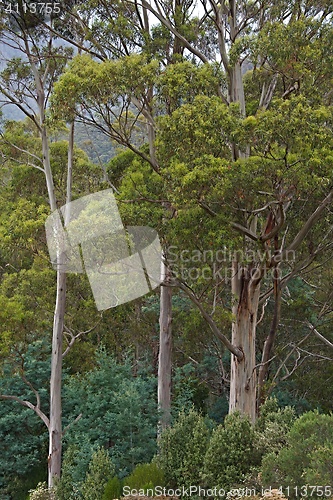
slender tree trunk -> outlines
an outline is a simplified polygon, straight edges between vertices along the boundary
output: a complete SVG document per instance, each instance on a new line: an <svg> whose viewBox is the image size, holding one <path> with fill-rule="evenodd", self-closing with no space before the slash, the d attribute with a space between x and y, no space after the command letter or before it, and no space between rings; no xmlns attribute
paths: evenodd
<svg viewBox="0 0 333 500"><path fill-rule="evenodd" d="M66 274L57 270L57 290L56 303L54 315L52 346L51 365L50 392L50 405L49 446L48 469L48 485L50 489L53 486L55 477L60 478L61 468L62 432L62 403L61 396L62 374L62 356L63 330L65 309L66 297Z"/></svg>
<svg viewBox="0 0 333 500"><path fill-rule="evenodd" d="M53 487L55 478L60 478L61 472L62 436L62 399L61 395L62 383L63 334L65 309L66 307L66 274L62 268L61 255L59 255L57 261L59 267L57 271L57 280L56 301L54 315L52 342L51 367L50 390L49 446L48 467L48 484L49 488ZM65 226L70 220L69 204L71 200L72 186L72 178L74 143L74 122L70 124L68 151L67 178L65 221ZM43 148L44 165L47 184L50 188L49 190L50 204L52 210L57 209L54 191L52 174L50 166L49 151L46 133L45 130L45 144Z"/></svg>
<svg viewBox="0 0 333 500"><path fill-rule="evenodd" d="M281 289L280 284L279 269L277 265L274 270L274 313L271 324L269 333L265 341L262 354L261 364L259 368L258 381L257 412L259 412L260 406L264 403L266 395L265 396L264 386L265 380L268 372L269 366L269 362L272 352L280 319L281 305Z"/></svg>
<svg viewBox="0 0 333 500"><path fill-rule="evenodd" d="M61 385L62 373L62 358L63 330L66 296L66 274L61 271L61 263L59 257L58 261L56 299L54 315L52 339L51 366L50 389L49 441L48 470L48 485L50 489L53 486L55 477L60 478L61 468L62 417ZM44 115L43 110L40 110L42 137L43 161L51 211L57 210L57 207L50 161L48 138L46 128L44 124Z"/></svg>
<svg viewBox="0 0 333 500"><path fill-rule="evenodd" d="M240 362L232 353L231 358L231 375L229 409L230 413L236 410L248 415L252 422L255 422L256 412L256 362L255 353L256 327L260 285L251 278L251 266L241 267L237 261L233 261L233 267L232 288L233 302L233 312L234 320L232 326L232 344L242 350L244 357Z"/></svg>
<svg viewBox="0 0 333 500"><path fill-rule="evenodd" d="M159 319L160 331L159 354L158 379L158 406L161 413L159 424L159 433L170 424L171 410L171 385L172 363L172 331L171 327L172 319L172 288L168 286L161 286L160 297L160 315ZM167 281L169 271L165 263L163 261L161 265L161 270L163 281Z"/></svg>
<svg viewBox="0 0 333 500"><path fill-rule="evenodd" d="M235 102L239 103L241 113L244 118L246 113L245 108L245 98L243 82L241 66L240 62L236 62L230 72L230 76L229 97L230 102Z"/></svg>

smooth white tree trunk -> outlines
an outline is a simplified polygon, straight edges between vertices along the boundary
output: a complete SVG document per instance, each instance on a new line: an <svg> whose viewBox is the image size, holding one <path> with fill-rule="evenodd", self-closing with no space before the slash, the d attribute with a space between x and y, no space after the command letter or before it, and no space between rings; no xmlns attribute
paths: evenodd
<svg viewBox="0 0 333 500"><path fill-rule="evenodd" d="M62 401L61 397L62 377L62 356L63 334L64 319L66 299L66 274L58 270L57 275L57 287L56 302L54 316L52 343L51 368L50 389L50 406L49 429L49 445L48 468L48 484L49 488L53 487L55 478L60 478L61 468L62 432Z"/></svg>
<svg viewBox="0 0 333 500"><path fill-rule="evenodd" d="M48 482L49 488L53 487L55 478L60 479L61 471L62 437L62 370L63 348L63 338L64 320L66 305L66 273L62 272L61 265L61 254L58 259L57 282L52 341L51 367L50 388L50 407L49 430ZM70 123L69 136L67 174L66 204L70 203L72 192L72 176L74 152L74 122ZM69 205L65 209L65 226L68 222L70 217ZM49 171L51 180L52 178L51 169L45 169L45 172ZM57 204L54 198L52 205Z"/></svg>

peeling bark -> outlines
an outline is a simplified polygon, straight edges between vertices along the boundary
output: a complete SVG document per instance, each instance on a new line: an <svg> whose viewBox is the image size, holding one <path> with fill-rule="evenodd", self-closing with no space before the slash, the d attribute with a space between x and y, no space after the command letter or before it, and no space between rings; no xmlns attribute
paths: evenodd
<svg viewBox="0 0 333 500"><path fill-rule="evenodd" d="M279 269L275 267L274 274L274 297L275 295L274 313L271 324L270 330L268 334L264 344L261 363L259 368L258 379L257 413L259 409L265 400L264 387L265 380L268 372L270 362L269 362L274 344L279 323L280 319L281 301L281 290L279 276Z"/></svg>
<svg viewBox="0 0 333 500"><path fill-rule="evenodd" d="M243 358L239 359L235 355L231 354L231 378L229 408L229 413L237 410L244 414L248 415L253 423L256 417L256 363L255 356L256 328L260 286L258 280L254 281L251 277L251 267L241 267L237 261L233 261L232 292L234 302L232 310L234 318L232 326L232 344L243 352Z"/></svg>

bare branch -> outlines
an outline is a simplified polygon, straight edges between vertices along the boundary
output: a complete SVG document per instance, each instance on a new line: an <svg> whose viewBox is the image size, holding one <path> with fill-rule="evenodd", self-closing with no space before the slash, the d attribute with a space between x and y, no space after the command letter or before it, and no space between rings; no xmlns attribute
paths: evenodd
<svg viewBox="0 0 333 500"><path fill-rule="evenodd" d="M201 201L199 201L199 206L204 209L207 213L213 217L217 216L217 213L210 208L207 204Z"/></svg>
<svg viewBox="0 0 333 500"><path fill-rule="evenodd" d="M325 198L309 218L287 249L279 255L277 255L273 258L274 262L278 262L282 259L284 254L290 251L294 251L298 249L309 232L321 216L325 209L332 203L333 197L333 189Z"/></svg>
<svg viewBox="0 0 333 500"><path fill-rule="evenodd" d="M0 88L0 92L9 100L11 104L13 104L19 108L27 117L31 119L38 129L40 131L41 129L39 124L35 116L31 113L29 113L25 107L11 95L1 86Z"/></svg>
<svg viewBox="0 0 333 500"><path fill-rule="evenodd" d="M43 163L42 159L38 157L38 156L24 149L19 147L13 143L4 139L2 133L1 135L4 143L14 148L18 151L34 158L42 164L44 164ZM12 157L8 157L9 160L15 161L22 164L25 164L32 167L37 169L45 173L43 168L38 166L33 163L29 162L24 162L19 160ZM2 156L6 158L6 155L2 154Z"/></svg>
<svg viewBox="0 0 333 500"><path fill-rule="evenodd" d="M270 297L267 297L265 301L264 301L262 305L262 309L260 317L258 320L256 325L258 326L262 321L264 317L265 311L265 309L270 299Z"/></svg>
<svg viewBox="0 0 333 500"><path fill-rule="evenodd" d="M95 325L89 329L85 331L82 331L75 335L64 325L64 328L69 335L71 339L69 342L67 347L63 353L62 355L63 359L68 353L76 341L83 335L91 333L100 323L102 319L102 314L101 317Z"/></svg>
<svg viewBox="0 0 333 500"><path fill-rule="evenodd" d="M289 378L304 361L307 358L301 358L301 350L298 348L296 348L297 354L297 358L291 371L288 370L286 366L285 367L287 374L281 378L281 381L283 381Z"/></svg>
<svg viewBox="0 0 333 500"><path fill-rule="evenodd" d="M317 337L318 338L329 347L332 349L333 349L333 345L328 339L318 332L314 325L307 321L306 321L303 323L311 329L311 330Z"/></svg>
<svg viewBox="0 0 333 500"><path fill-rule="evenodd" d="M200 312L210 327L214 334L227 348L230 352L236 356L239 361L243 360L244 355L242 351L231 343L227 338L218 328L215 323L210 314L208 314L194 293L187 285L181 282L177 281L171 286L176 286L185 292L193 303L197 306Z"/></svg>
<svg viewBox="0 0 333 500"><path fill-rule="evenodd" d="M32 390L36 397L37 408L39 409L41 408L41 404L39 392L35 389L31 382L22 374L21 373L21 377L24 383Z"/></svg>
<svg viewBox="0 0 333 500"><path fill-rule="evenodd" d="M0 395L0 399L7 400L9 400L17 402L21 405L28 408L32 409L41 419L43 421L47 428L49 428L49 420L45 414L36 406L35 406L30 402L26 400L23 400L16 396L1 394Z"/></svg>
<svg viewBox="0 0 333 500"><path fill-rule="evenodd" d="M70 427L81 419L82 415L82 413L80 413L75 419L74 421L69 424L63 429L62 436L64 436L64 435Z"/></svg>
<svg viewBox="0 0 333 500"><path fill-rule="evenodd" d="M247 236L253 240L256 241L258 241L258 236L254 233L248 228L237 223L232 222L231 225L232 227L246 236Z"/></svg>
<svg viewBox="0 0 333 500"><path fill-rule="evenodd" d="M152 7L147 0L141 0L141 7L145 8L151 12L160 22L172 32L174 36L178 38L179 41L191 52L199 58L202 62L207 63L209 62L207 58L201 52L194 48L186 38L184 38L170 22L170 21L163 16L161 12L159 12Z"/></svg>

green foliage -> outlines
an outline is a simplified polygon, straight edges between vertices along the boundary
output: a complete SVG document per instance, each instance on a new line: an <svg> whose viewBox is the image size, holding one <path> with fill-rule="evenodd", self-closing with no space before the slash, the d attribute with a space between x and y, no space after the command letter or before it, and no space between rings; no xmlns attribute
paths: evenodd
<svg viewBox="0 0 333 500"><path fill-rule="evenodd" d="M61 476L60 480L57 481L56 486L56 491L57 499L62 500L75 500L81 498L80 487L87 469L92 453L91 445L86 446L86 442L83 442L79 451L74 445L68 447L64 454L62 463ZM78 460L79 454L83 455L85 451L85 462L80 455L81 460ZM80 466L84 462L85 467L82 469Z"/></svg>
<svg viewBox="0 0 333 500"><path fill-rule="evenodd" d="M0 444L1 450L0 473L0 497L6 498L7 493L18 500L25 500L28 489L34 488L37 483L46 479L47 469L46 459L47 453L47 441L48 435L46 427L41 420L31 409L21 406L18 402L1 400L0 409ZM32 383L34 388L38 389L41 400L41 409L47 414L49 394L49 347L45 341L40 340L29 345L27 352L12 354L10 359L1 364L0 383L0 394L15 395L21 399L30 401L36 405L36 396L27 383Z"/></svg>
<svg viewBox="0 0 333 500"><path fill-rule="evenodd" d="M242 249L245 239L230 229L230 221L247 225L252 214L257 213L258 247L269 213L285 204L288 219L275 243L288 245L332 186L332 40L332 2L265 2L241 1L232 15L227 14L231 1L206 12L200 21L196 16L196 1L160 2L167 21L147 29L145 7L126 0L103 2L89 0L76 11L77 20L81 14L89 23L73 23L61 13L55 29L95 51L93 55L78 55L58 79L70 55L68 47L48 51L42 46L49 36L28 14L21 18L33 38L30 58L13 57L1 73L1 89L21 105L36 92L36 80L29 63L34 59L46 86L45 95L49 97L53 81L58 78L51 104L56 118L72 119L76 111L82 120L94 123L110 137L137 151L138 155L127 151L109 164L110 181L118 188L122 215L126 223L149 221L162 232L165 244L174 243L184 248ZM42 171L28 167L31 160L42 166L41 140L33 125L11 123L6 125L0 151L5 159L0 181L7 194L1 202L0 239L1 288L0 293L1 355L15 360L14 383L9 383L8 364L1 382L6 389L19 389L19 396L33 398L31 391L19 384L20 366L15 356L25 357L30 342L51 332L55 273L48 267L43 232L47 197ZM146 376L133 378L128 364L123 368L99 359L97 368L66 383L64 413L65 425L82 413L83 417L68 431L63 476L71 487L64 496L76 495L95 447L107 446L121 476L130 472L137 462L149 461L155 450L155 415L154 382ZM76 359L72 351L65 360L75 374L93 368L92 346L105 341L122 358L124 347L156 354L156 313L149 322L139 300L134 307L121 307L115 312L107 313L88 339L82 336ZM224 463L219 466L210 446L207 462L223 485L244 477L244 464L253 446L252 431L245 422L234 416L215 432ZM28 450L33 470L39 469L44 451L35 424L21 408L28 436L21 443L10 419L16 415L2 415L4 452L3 469L9 465L5 480L13 486L11 493L18 498L17 481L24 481L27 475L25 454ZM208 425L198 418L185 424L185 416L174 437L178 457L165 454L172 481L202 480L201 441L208 443ZM291 409L263 413L258 426L258 449L274 467L276 459L282 462L285 449L296 463L286 436L294 417ZM96 311L85 280L71 275L65 323L67 334L91 330ZM214 319L224 334L230 329L230 293L225 292L225 279L209 281L200 277L188 280L207 311L214 310ZM296 282L287 284L291 295L283 304L298 317L313 316L318 303L326 320L331 301L314 287L310 292ZM199 352L208 328L193 308L185 307L178 317L180 343L187 343L185 357L194 344ZM201 405L205 395L197 375L185 366L176 381L176 406ZM75 151L73 198L99 187L99 174L82 153ZM64 140L50 143L51 161L58 203L64 203L67 145ZM328 241L331 213L327 210L299 250L298 263L312 277L305 263L316 243ZM318 473L328 481L330 440L303 454L313 465L301 470L310 481ZM242 119L237 102L228 104L242 88L234 89L233 65L247 59L253 66L245 86L247 117ZM151 173L150 150L145 146L147 121L155 126L158 172ZM304 394L314 371L301 361L299 368L307 374L300 392ZM260 99L270 88L275 93L267 109L258 109ZM325 408L330 408L331 394L328 382L325 392L320 388L318 399L325 395ZM190 44L205 55L190 61ZM6 40L6 16L2 9L0 30ZM186 38L186 45L168 29L170 25ZM279 335L275 352L278 362L283 344ZM316 384L312 382L312 403L317 403ZM191 455L182 449L178 436L190 447ZM207 264L198 263L196 269L212 271ZM85 32L75 33L75 25L85 25ZM148 332L145 343L141 342L142 329ZM332 371L325 365L325 376L328 381ZM305 333L295 328L290 337ZM47 390L42 382L43 406ZM223 45L223 33L229 33L227 43ZM58 125L48 118L47 127ZM19 34L17 24L11 35ZM232 18L236 29L229 29ZM24 47L24 36L17 44ZM267 280L262 289L271 288Z"/></svg>
<svg viewBox="0 0 333 500"><path fill-rule="evenodd" d="M74 482L78 483L82 480L89 460L94 447L103 446L109 449L110 456L116 467L117 474L121 477L131 472L136 464L151 460L156 450L156 435L157 421L155 395L155 382L153 378L143 373L135 378L132 375L130 358L123 364L118 364L113 357L108 355L103 348L96 353L95 368L82 376L73 376L64 388L64 396L69 404L69 411L67 415L68 424L80 414L83 416L66 432L66 445L74 447L72 455Z"/></svg>
<svg viewBox="0 0 333 500"><path fill-rule="evenodd" d="M333 442L327 442L323 445L320 445L310 453L310 462L309 466L305 469L304 474L304 479L307 484L316 485L333 485Z"/></svg>
<svg viewBox="0 0 333 500"><path fill-rule="evenodd" d="M199 412L206 413L207 409L207 400L209 395L209 391L207 385L201 382L199 378L196 375L194 366L191 364L186 364L181 367L177 367L174 372L173 382L174 384L172 408L173 413L177 415L183 410L188 411L193 407Z"/></svg>
<svg viewBox="0 0 333 500"><path fill-rule="evenodd" d="M259 34L256 44L257 51L265 54L268 65L272 70L280 73L285 81L295 81L302 82L299 91L307 93L312 102L316 102L327 93L327 85L332 77L332 52L330 48L332 44L332 30L330 24L326 22L325 17L321 22L315 15L311 15L309 10L309 16L301 15L298 19L294 18L288 23L278 21L266 24Z"/></svg>
<svg viewBox="0 0 333 500"><path fill-rule="evenodd" d="M109 480L114 474L115 471L114 466L107 451L101 448L92 454L92 458L89 464L89 469L86 475L86 478L81 487L82 495L84 500L100 500L104 492L106 486Z"/></svg>
<svg viewBox="0 0 333 500"><path fill-rule="evenodd" d="M194 98L193 103L189 104L183 104L170 115L161 117L159 123L159 138L157 142L157 148L160 160L163 166L167 166L171 158L175 163L177 159L179 163L179 175L186 166L181 167L180 162L190 162L196 159L198 163L203 156L206 156L206 161L212 158L210 162L212 164L211 168L217 170L218 161L213 162L213 158L230 158L230 150L228 146L232 134L235 130L237 123L237 118L230 110L219 98L200 95ZM208 176L206 169L201 173Z"/></svg>
<svg viewBox="0 0 333 500"><path fill-rule="evenodd" d="M187 486L197 484L200 480L204 462L204 456L209 442L210 428L206 419L192 409L188 414L182 412L172 427L165 430L160 437L159 444L158 464L164 472L165 481L168 486L175 487Z"/></svg>
<svg viewBox="0 0 333 500"><path fill-rule="evenodd" d="M102 500L109 500L118 499L121 497L122 493L122 483L117 476L112 477L114 478L109 479L109 480L106 485L104 491L102 498Z"/></svg>
<svg viewBox="0 0 333 500"><path fill-rule="evenodd" d="M86 54L76 56L71 62L67 71L63 74L54 87L54 91L52 99L52 109L55 117L70 118L78 105L95 107L97 102L102 105L118 106L120 96L130 95L139 98L149 85L153 84L158 70L158 61L147 62L146 58L138 53L116 60L109 60L99 63Z"/></svg>
<svg viewBox="0 0 333 500"><path fill-rule="evenodd" d="M296 414L294 408L290 407L278 408L276 399L270 398L260 409L260 415L256 423L256 432L255 447L261 455L264 455L273 452L277 453L287 444L287 436L296 418Z"/></svg>
<svg viewBox="0 0 333 500"><path fill-rule="evenodd" d="M197 95L215 95L221 82L224 77L217 65L207 64L197 66L187 60L167 66L161 73L157 81L158 95L158 100L163 103L169 114L182 104L191 103Z"/></svg>
<svg viewBox="0 0 333 500"><path fill-rule="evenodd" d="M271 453L264 457L262 465L262 478L264 484L290 486L291 488L304 486L306 480L312 480L311 484L320 486L326 484L328 479L332 477L332 463L330 451L332 449L333 435L333 415L328 415L320 414L314 410L303 415L295 421L286 438L287 445L280 450L278 454ZM295 495L294 491L291 495Z"/></svg>
<svg viewBox="0 0 333 500"><path fill-rule="evenodd" d="M50 490L45 482L40 482L34 490L29 490L29 500L55 500L56 498L54 492L55 491Z"/></svg>
<svg viewBox="0 0 333 500"><path fill-rule="evenodd" d="M204 475L205 484L210 485L214 484L226 490L243 482L246 474L252 466L259 464L259 456L255 449L255 432L248 418L239 414L238 412L234 412L226 417L224 423L220 425L214 430L205 456L203 477Z"/></svg>
<svg viewBox="0 0 333 500"><path fill-rule="evenodd" d="M124 485L128 486L132 489L144 489L153 488L157 486L164 486L164 473L158 466L155 462L152 462L148 464L138 464L133 471L130 476L124 479Z"/></svg>

